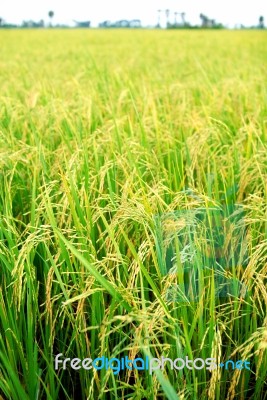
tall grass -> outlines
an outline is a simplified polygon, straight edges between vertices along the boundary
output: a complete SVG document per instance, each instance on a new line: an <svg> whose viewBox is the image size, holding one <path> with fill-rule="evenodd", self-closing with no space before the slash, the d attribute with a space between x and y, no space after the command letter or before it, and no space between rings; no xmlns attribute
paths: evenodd
<svg viewBox="0 0 267 400"><path fill-rule="evenodd" d="M0 390L2 399L195 399L266 399L267 298L266 279L267 228L266 209L267 148L266 32L256 32L54 31L1 31L0 70L1 101L0 108L0 257L1 271L0 306ZM125 370L115 376L112 370L54 370L54 356L59 353L71 358L124 357L215 358L218 363L230 360L250 360L251 370L172 370L168 367L151 375L147 371ZM231 219L239 204L243 211L241 220L245 234L240 247L235 247L235 257L224 255L224 268L219 269L217 250L211 227L221 230L228 250L233 242ZM221 277L242 283L247 290L241 296L238 286L235 294L217 297L215 273ZM191 239L180 239L179 234L192 215L201 211L206 215ZM188 277L181 253L186 245L196 247L196 260L187 262ZM225 211L222 220L212 213L213 209ZM235 258L243 248L246 242L245 257ZM186 278L191 283L185 288ZM171 252L171 264L167 252Z"/></svg>

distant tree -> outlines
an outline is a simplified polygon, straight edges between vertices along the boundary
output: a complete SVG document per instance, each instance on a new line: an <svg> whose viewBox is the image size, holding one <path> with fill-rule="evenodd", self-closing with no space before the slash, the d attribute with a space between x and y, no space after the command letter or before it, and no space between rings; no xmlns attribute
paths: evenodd
<svg viewBox="0 0 267 400"><path fill-rule="evenodd" d="M208 25L209 20L207 16L201 13L200 16L200 18L202 22L202 27L207 27Z"/></svg>
<svg viewBox="0 0 267 400"><path fill-rule="evenodd" d="M0 18L0 28L2 26L3 20L4 19Z"/></svg>
<svg viewBox="0 0 267 400"><path fill-rule="evenodd" d="M264 18L265 17L261 16L259 18L259 27L262 29L264 29Z"/></svg>
<svg viewBox="0 0 267 400"><path fill-rule="evenodd" d="M165 10L166 19L167 27L170 25L169 17L170 15L170 10L168 9Z"/></svg>
<svg viewBox="0 0 267 400"><path fill-rule="evenodd" d="M178 18L176 17L180 16L181 20L180 24L183 24L181 25L186 26L185 15L187 14L184 12L174 12L174 17L175 15L174 22L174 26L178 27L177 26L179 25L178 20Z"/></svg>
<svg viewBox="0 0 267 400"><path fill-rule="evenodd" d="M185 12L182 12L181 15L182 22L184 26L186 25L185 16L186 15Z"/></svg>
<svg viewBox="0 0 267 400"><path fill-rule="evenodd" d="M174 21L174 25L177 26L177 17L179 13L178 12L174 12L174 17L175 17Z"/></svg>
<svg viewBox="0 0 267 400"><path fill-rule="evenodd" d="M162 10L159 9L158 12L158 22L157 26L160 27L161 27L161 14Z"/></svg>
<svg viewBox="0 0 267 400"><path fill-rule="evenodd" d="M50 19L50 26L52 26L52 22L54 15L54 11L50 11L49 10L48 15Z"/></svg>

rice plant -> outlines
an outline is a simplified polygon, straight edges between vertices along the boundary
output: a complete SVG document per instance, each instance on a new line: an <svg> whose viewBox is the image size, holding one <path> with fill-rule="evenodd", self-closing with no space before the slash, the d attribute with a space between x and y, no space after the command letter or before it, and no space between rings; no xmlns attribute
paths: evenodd
<svg viewBox="0 0 267 400"><path fill-rule="evenodd" d="M0 398L14 400L55 399L170 399L192 400L211 399L266 399L267 297L266 281L267 263L267 147L266 31L125 31L77 30L55 31L1 31L0 96L0 259L1 270L0 308ZM59 353L64 358L147 359L215 359L216 368L173 368L168 360L163 368L145 369L111 368L74 369L62 363L55 369L55 358ZM238 360L248 361L249 368L232 368Z"/></svg>

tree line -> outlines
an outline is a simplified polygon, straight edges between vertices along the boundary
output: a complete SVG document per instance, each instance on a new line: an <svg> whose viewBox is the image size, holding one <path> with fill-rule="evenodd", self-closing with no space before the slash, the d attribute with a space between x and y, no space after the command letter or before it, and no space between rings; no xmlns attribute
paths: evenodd
<svg viewBox="0 0 267 400"><path fill-rule="evenodd" d="M160 9L157 11L158 15L157 23L154 28L181 29L183 28L190 29L200 28L205 29L221 29L226 28L222 23L218 22L214 19L209 17L206 15L201 13L199 16L200 20L200 24L194 26L187 21L185 12L178 12L176 11L172 12L168 9L162 10ZM58 24L54 25L53 21L55 14L53 10L48 11L49 24L45 24L45 20L36 21L30 20L24 21L19 25L12 24L7 22L2 18L0 16L0 28L43 28L47 27L51 28L55 27L68 28L72 27L68 25ZM100 22L98 26L100 28L145 28L139 19L134 19L132 20L120 20L112 22L108 20ZM91 21L80 21L72 20L78 28L91 28ZM249 28L255 28L264 29L265 25L264 16L260 16L258 20L258 24L254 26L250 26ZM243 25L240 25L239 28L247 28Z"/></svg>

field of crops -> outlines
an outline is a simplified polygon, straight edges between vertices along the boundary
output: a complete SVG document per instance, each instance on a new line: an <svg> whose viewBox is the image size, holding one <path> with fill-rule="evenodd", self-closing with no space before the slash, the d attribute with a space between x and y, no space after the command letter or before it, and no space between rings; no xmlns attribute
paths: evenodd
<svg viewBox="0 0 267 400"><path fill-rule="evenodd" d="M48 30L0 31L0 391L0 399L7 400L65 399L198 400L267 399L267 278L267 31L200 31ZM152 358L187 359L214 359L217 368L173 368L170 361L160 366L155 360L152 374L144 368L117 368L121 359L126 356L131 360L137 358L152 362ZM61 358L115 358L110 368L89 368L75 369L61 362L56 370L55 356L62 353ZM247 361L249 368L222 368L228 360Z"/></svg>

